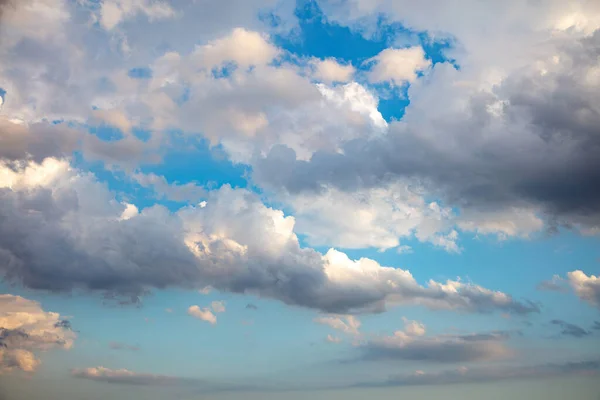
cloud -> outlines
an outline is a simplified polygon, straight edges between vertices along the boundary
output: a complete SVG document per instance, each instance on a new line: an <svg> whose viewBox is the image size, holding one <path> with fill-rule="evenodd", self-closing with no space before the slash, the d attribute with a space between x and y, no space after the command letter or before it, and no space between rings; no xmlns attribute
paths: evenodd
<svg viewBox="0 0 600 400"><path fill-rule="evenodd" d="M366 61L374 64L369 72L367 76L370 82L375 83L386 82L390 82L395 85L401 85L405 82L411 82L417 79L417 72L423 71L431 65L431 61L427 60L423 48L418 46L414 47L399 49L389 48L382 51L379 54Z"/></svg>
<svg viewBox="0 0 600 400"><path fill-rule="evenodd" d="M258 310L258 308L255 304L249 303L248 303L245 308L245 309L252 310Z"/></svg>
<svg viewBox="0 0 600 400"><path fill-rule="evenodd" d="M139 351L141 347L118 342L110 342L109 344L109 348L113 350L120 350Z"/></svg>
<svg viewBox="0 0 600 400"><path fill-rule="evenodd" d="M344 142L338 152L318 151L309 159L297 157L294 150L285 145L273 146L266 157L254 163L253 177L257 183L272 190L293 193L325 193L332 187L348 193L414 180L422 184L424 193L448 207L457 209L466 218L458 224L467 230L525 236L539 229L542 216L547 227L571 226L585 233L594 233L600 223L600 191L596 190L600 181L597 128L600 124L596 110L600 81L593 80L600 37L599 31L588 37L569 37L551 42L547 53L503 76L494 85L484 86L447 63L437 64L425 80L418 80L408 89L411 102L402 120L390 124L385 136L370 135Z"/></svg>
<svg viewBox="0 0 600 400"><path fill-rule="evenodd" d="M396 331L393 336L379 337L369 340L360 347L363 353L362 358L366 360L406 360L451 363L479 361L508 358L513 353L507 348L504 342L510 335L506 332L497 332L467 335L442 335L430 337L425 336L426 331L424 325L418 322L404 319L405 326L404 330Z"/></svg>
<svg viewBox="0 0 600 400"><path fill-rule="evenodd" d="M359 330L361 323L357 318L351 315L345 316L339 316L319 317L314 319L314 321L320 324L326 325L334 329L342 332L349 335L359 335Z"/></svg>
<svg viewBox="0 0 600 400"><path fill-rule="evenodd" d="M551 278L553 279L542 281L537 287L538 290L547 291L564 292L568 291L568 287L566 285L566 281L558 275L555 275Z"/></svg>
<svg viewBox="0 0 600 400"><path fill-rule="evenodd" d="M534 303L517 301L505 293L490 290L474 284L451 280L442 283L431 280L423 286L416 281L409 271L383 266L367 258L352 260L344 253L331 249L324 255L309 248L302 248L294 231L295 220L281 211L266 207L255 194L243 189L233 189L227 185L209 193L205 207L186 206L173 213L158 205L146 208L126 219L121 218L127 206L117 201L112 193L91 174L78 171L62 160L47 159L41 164L31 162L12 168L7 165L0 165L0 268L7 279L20 282L29 288L68 292L79 288L130 298L137 298L148 290L175 287L197 290L209 286L219 290L270 297L291 304L320 310L328 313L381 312L388 305L420 304L431 308L476 312L502 311L523 314L540 311Z"/></svg>
<svg viewBox="0 0 600 400"><path fill-rule="evenodd" d="M571 287L579 298L596 307L600 307L600 278L593 275L588 276L582 270L575 270L567 274L569 283Z"/></svg>
<svg viewBox="0 0 600 400"><path fill-rule="evenodd" d="M217 324L217 317L213 314L209 308L201 308L197 305L193 305L188 308L188 314L194 317L207 322L213 325Z"/></svg>
<svg viewBox="0 0 600 400"><path fill-rule="evenodd" d="M584 329L576 325L566 322L562 320L556 320L556 319L549 322L554 325L560 326L562 330L561 333L563 335L571 336L579 338L587 336L591 334L591 332Z"/></svg>
<svg viewBox="0 0 600 400"><path fill-rule="evenodd" d="M215 40L197 48L191 58L197 58L201 64L210 69L221 66L224 62L235 62L238 66L246 68L252 66L269 64L278 54L279 50L269 42L269 38L265 35L257 32L247 30L243 28L235 28L228 36Z"/></svg>
<svg viewBox="0 0 600 400"><path fill-rule="evenodd" d="M223 301L214 301L211 303L211 307L215 313L222 313L226 311L225 302Z"/></svg>
<svg viewBox="0 0 600 400"><path fill-rule="evenodd" d="M341 338L333 336L329 334L328 333L326 340L327 342L337 344L342 342L343 341Z"/></svg>
<svg viewBox="0 0 600 400"><path fill-rule="evenodd" d="M42 362L34 356L36 352L54 349L69 349L77 335L70 328L70 324L61 319L58 313L44 311L37 302L8 294L0 294L0 374L12 371L16 369L28 372L34 372Z"/></svg>
<svg viewBox="0 0 600 400"><path fill-rule="evenodd" d="M169 376L134 372L126 369L111 369L100 366L81 369L75 369L71 370L71 375L78 378L110 383L121 384L151 386L174 385L181 382L179 378Z"/></svg>
<svg viewBox="0 0 600 400"><path fill-rule="evenodd" d="M351 81L356 69L350 64L341 64L333 58L327 58L322 60L313 58L310 62L311 65L314 69L313 76L320 81L327 83L339 82L344 83Z"/></svg>
<svg viewBox="0 0 600 400"><path fill-rule="evenodd" d="M175 182L171 183L163 176L159 176L153 173L145 174L139 172L132 175L132 177L137 183L143 187L152 189L157 193L157 197L179 202L184 202L197 203L206 197L206 191L204 188L193 182L182 184Z"/></svg>
<svg viewBox="0 0 600 400"><path fill-rule="evenodd" d="M31 159L38 162L42 161L45 157L59 157L69 155L77 148L81 137L79 132L62 124L53 125L42 122L30 124L17 120L12 120L4 116L0 116L0 159L12 161Z"/></svg>
<svg viewBox="0 0 600 400"><path fill-rule="evenodd" d="M586 374L597 374L600 369L600 362L596 361L579 361L581 362L553 363L530 366L493 367L487 366L474 368L460 367L456 369L430 373L419 370L409 375L392 376L387 381L358 384L354 387L383 387L425 385L440 385L470 383L489 382L516 379L528 379L554 377L569 375Z"/></svg>
<svg viewBox="0 0 600 400"><path fill-rule="evenodd" d="M101 4L99 12L99 19L102 26L106 29L111 30L125 20L133 17L139 14L143 14L151 21L159 19L170 18L175 17L175 11L169 6L168 2L144 0L104 0Z"/></svg>

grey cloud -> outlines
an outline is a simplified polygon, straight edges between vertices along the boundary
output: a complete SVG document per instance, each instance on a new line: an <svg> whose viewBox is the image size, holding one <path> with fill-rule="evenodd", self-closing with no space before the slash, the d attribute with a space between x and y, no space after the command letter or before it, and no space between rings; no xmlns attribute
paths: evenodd
<svg viewBox="0 0 600 400"><path fill-rule="evenodd" d="M579 338L587 336L591 334L591 332L584 329L574 324L568 323L566 321L555 319L550 322L551 324L559 326L562 329L560 334L564 335L571 336Z"/></svg>
<svg viewBox="0 0 600 400"><path fill-rule="evenodd" d="M600 321L594 321L594 323L591 329L598 330L600 330Z"/></svg>
<svg viewBox="0 0 600 400"><path fill-rule="evenodd" d="M511 354L510 350L505 346L504 342L510 335L506 332L456 336L417 337L397 336L373 339L369 341L363 348L363 360L410 360L449 363L465 362L505 358Z"/></svg>
<svg viewBox="0 0 600 400"><path fill-rule="evenodd" d="M546 291L552 291L564 293L568 292L568 287L564 279L556 275L551 279L540 282L537 286L537 290Z"/></svg>
<svg viewBox="0 0 600 400"><path fill-rule="evenodd" d="M258 295L276 299L288 304L311 308L333 313L382 312L388 304L421 304L431 308L483 312L499 311L525 314L539 311L538 306L530 302L517 300L501 292L495 292L476 285L450 281L446 283L430 281L423 287L407 271L381 266L365 260L352 261L343 253L332 250L324 256L311 248L301 248L293 229L293 219L263 205L258 196L245 190L235 190L227 186L209 193L206 207L185 207L174 213L161 206L153 206L126 217L121 216L125 209L105 187L88 174L80 174L63 161L48 160L41 165L31 163L16 171L17 182L12 189L0 187L0 270L7 280L20 282L30 288L62 292L83 289L98 291L120 299L137 299L149 290L170 287L196 289L210 286L225 291ZM351 263L356 274L343 279L332 278L327 269L347 269ZM44 176L46 180L30 187L36 176ZM377 274L370 274L370 268L377 268Z"/></svg>
<svg viewBox="0 0 600 400"><path fill-rule="evenodd" d="M346 143L340 153L317 152L309 161L297 160L294 151L282 145L273 147L266 157L256 160L253 177L256 182L274 190L285 190L289 192L318 191L331 185L349 191L364 187L377 187L399 179L414 179L423 184L430 193L443 199L452 206L482 210L495 210L510 207L539 207L551 224L580 225L592 230L600 224L600 119L598 83L586 82L583 77L591 75L600 54L600 30L592 36L581 40L556 45L560 61L544 75L532 67L516 71L490 92L467 95L451 84L460 78L460 73L447 64L439 64L427 80L417 83L410 89L411 103L402 121L391 124L387 135L370 139L357 139ZM458 98L467 101L466 110L451 106ZM439 100L431 104L432 90ZM502 112L497 115L489 110L498 107Z"/></svg>
<svg viewBox="0 0 600 400"><path fill-rule="evenodd" d="M81 135L75 130L67 127L63 124L35 123L28 126L12 122L5 117L0 117L0 159L4 158L11 161L21 160L30 158L37 162L42 161L45 157L70 155L76 149Z"/></svg>
<svg viewBox="0 0 600 400"><path fill-rule="evenodd" d="M245 308L249 310L258 310L258 307L255 305L251 303L248 303Z"/></svg>
<svg viewBox="0 0 600 400"><path fill-rule="evenodd" d="M420 371L409 375L392 376L387 381L366 383L355 385L355 387L385 387L402 386L425 385L438 385L468 383L486 382L517 379L523 379L542 378L578 374L597 374L600 369L600 362L596 360L591 361L585 361L561 363L551 363L532 366L518 366L493 368L493 367L462 368L433 373L428 373Z"/></svg>

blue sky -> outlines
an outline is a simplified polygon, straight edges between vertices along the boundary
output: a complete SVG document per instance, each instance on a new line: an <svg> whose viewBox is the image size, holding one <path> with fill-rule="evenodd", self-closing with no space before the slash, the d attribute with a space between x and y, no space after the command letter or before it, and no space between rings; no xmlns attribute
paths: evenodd
<svg viewBox="0 0 600 400"><path fill-rule="evenodd" d="M600 392L600 246L598 109L600 88L596 50L600 35L600 9L585 1L551 2L534 8L513 0L500 4L467 0L456 7L435 1L424 4L378 0L227 0L211 5L174 0L105 0L99 1L29 0L11 6L0 1L0 81L0 383L0 397L8 399L153 399L390 398L507 399L591 399Z"/></svg>

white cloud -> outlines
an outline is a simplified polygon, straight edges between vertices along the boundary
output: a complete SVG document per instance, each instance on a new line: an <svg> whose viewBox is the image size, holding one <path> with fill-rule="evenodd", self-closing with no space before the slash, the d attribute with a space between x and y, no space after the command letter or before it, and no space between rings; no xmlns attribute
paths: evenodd
<svg viewBox="0 0 600 400"><path fill-rule="evenodd" d="M0 294L0 374L16 369L32 373L42 362L35 356L36 352L62 348L69 349L73 344L76 334L70 330L68 322L63 321L58 313L44 311L37 302L8 294Z"/></svg>
<svg viewBox="0 0 600 400"><path fill-rule="evenodd" d="M320 81L331 84L331 83L338 82L345 83L351 81L356 69L350 64L341 64L334 58L319 59L313 58L310 63L314 69L313 76Z"/></svg>
<svg viewBox="0 0 600 400"><path fill-rule="evenodd" d="M403 316L404 328L404 333L409 336L421 336L425 335L426 331L425 325L418 321L410 320L409 320L404 317Z"/></svg>
<svg viewBox="0 0 600 400"><path fill-rule="evenodd" d="M226 311L226 305L224 301L213 301L211 304L211 306L212 310L216 313L222 313Z"/></svg>
<svg viewBox="0 0 600 400"><path fill-rule="evenodd" d="M341 338L333 336L329 334L328 333L326 340L328 341L326 342L337 344L337 343L341 343L343 340Z"/></svg>
<svg viewBox="0 0 600 400"><path fill-rule="evenodd" d="M250 31L243 28L236 28L227 36L210 42L197 48L191 56L193 61L210 69L220 66L224 63L229 62L235 62L238 66L246 68L252 66L256 66L265 65L269 63L279 54L280 50L271 44L267 36L258 32Z"/></svg>
<svg viewBox="0 0 600 400"><path fill-rule="evenodd" d="M213 314L209 308L201 308L197 305L193 305L188 308L188 314L194 317L207 322L213 325L217 323L217 317Z"/></svg>
<svg viewBox="0 0 600 400"><path fill-rule="evenodd" d="M99 12L100 23L106 30L111 30L124 21L134 17L138 14L143 14L151 21L160 19L171 18L175 16L175 11L169 6L168 2L155 0L102 0Z"/></svg>
<svg viewBox="0 0 600 400"><path fill-rule="evenodd" d="M396 85L401 85L405 82L411 82L417 79L417 73L426 69L431 65L431 62L425 58L425 52L420 46L400 49L389 48L382 51L377 55L366 62L374 63L367 76L370 82L375 83L386 82L390 82Z"/></svg>
<svg viewBox="0 0 600 400"><path fill-rule="evenodd" d="M600 277L593 275L586 275L582 270L575 270L567 274L569 283L576 294L579 297L583 300L596 307L600 308Z"/></svg>
<svg viewBox="0 0 600 400"><path fill-rule="evenodd" d="M337 316L317 317L314 321L320 324L326 325L334 329L350 335L359 335L359 329L362 323L355 316L349 315L344 316Z"/></svg>

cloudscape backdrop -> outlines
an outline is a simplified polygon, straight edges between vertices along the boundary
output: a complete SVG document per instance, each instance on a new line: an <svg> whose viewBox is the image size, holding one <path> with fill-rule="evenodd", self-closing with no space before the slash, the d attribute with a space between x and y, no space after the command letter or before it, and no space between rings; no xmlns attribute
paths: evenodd
<svg viewBox="0 0 600 400"><path fill-rule="evenodd" d="M147 399L483 399L597 400L600 389L600 2L589 0L422 0L0 0L0 400Z"/></svg>

